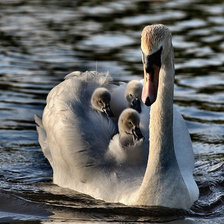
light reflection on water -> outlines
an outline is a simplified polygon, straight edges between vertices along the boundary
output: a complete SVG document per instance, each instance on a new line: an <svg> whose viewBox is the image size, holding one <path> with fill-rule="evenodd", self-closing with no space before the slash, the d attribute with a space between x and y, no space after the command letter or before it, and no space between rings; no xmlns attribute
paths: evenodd
<svg viewBox="0 0 224 224"><path fill-rule="evenodd" d="M224 182L223 178L224 118L224 69L223 18L224 4L222 0L216 0L212 2L199 0L193 1L180 0L147 2L138 0L130 1L119 0L115 1L67 1L51 0L47 1L35 0L31 1L13 0L0 3L0 122L0 198L5 201L0 206L0 221L10 220L11 212L15 214L13 219L21 219L25 220L36 219L43 219L51 215L46 210L53 212L52 220L59 222L63 220L96 221L157 221L151 217L149 210L142 210L138 208L122 208L117 204L108 204L52 185L52 172L48 163L42 154L38 143L33 118L34 114L41 114L45 104L45 98L50 89L61 81L65 75L74 70L88 70L109 71L116 80L126 81L142 76L142 70L140 44L140 33L144 26L153 23L164 23L172 30L175 53L176 72L175 89L175 103L186 120L191 134L196 160L195 176L200 188L200 198L189 213L183 215L187 217L186 223L208 223L222 223L224 210L223 199ZM164 221L183 217L182 213L176 216L165 216ZM133 213L136 215L131 217L126 214ZM101 206L101 211L95 208ZM58 208L63 209L60 213Z"/></svg>

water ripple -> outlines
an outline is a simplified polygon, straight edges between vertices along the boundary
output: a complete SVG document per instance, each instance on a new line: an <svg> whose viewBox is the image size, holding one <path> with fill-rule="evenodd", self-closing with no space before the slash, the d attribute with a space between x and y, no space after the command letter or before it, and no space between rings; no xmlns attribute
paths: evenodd
<svg viewBox="0 0 224 224"><path fill-rule="evenodd" d="M223 164L224 130L224 71L223 16L224 6L223 1L219 0L210 1L192 0L153 1L149 2L136 0L132 1L125 0L107 1L31 0L0 1L0 140L0 181L1 187L0 196L10 205L12 200L17 207L21 206L20 213L34 214L31 219L41 219L38 214L52 215L51 222L68 220L70 216L72 221L82 220L120 222L129 220L134 222L159 221L158 217L153 219L149 217L151 213L148 208L131 208L116 204L109 204L58 187L52 184L52 170L41 152L37 139L37 135L33 118L34 114L41 115L47 95L51 88L60 82L67 73L76 70L88 70L109 71L116 81L126 81L143 78L140 44L141 29L146 25L154 23L164 23L171 29L173 37L176 73L174 102L186 120L191 136L196 159L195 176L200 189L200 197L189 213L178 216L164 217L165 221L187 217L180 223L223 223L224 208L223 204L224 196ZM12 217L10 206L4 207L0 204L1 217L5 215L9 221L8 211ZM37 204L48 209L54 213L47 214L38 208ZM17 219L27 220L31 217L15 215ZM28 206L39 211L33 213L24 208ZM131 216L132 212L136 217Z"/></svg>

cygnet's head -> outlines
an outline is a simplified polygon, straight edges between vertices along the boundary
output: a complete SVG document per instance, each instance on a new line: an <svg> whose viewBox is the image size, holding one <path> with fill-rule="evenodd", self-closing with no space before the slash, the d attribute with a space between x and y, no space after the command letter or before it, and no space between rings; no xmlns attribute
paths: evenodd
<svg viewBox="0 0 224 224"><path fill-rule="evenodd" d="M127 85L125 93L125 97L128 103L129 107L134 109L141 113L141 101L142 87L142 83L138 80L131 80Z"/></svg>
<svg viewBox="0 0 224 224"><path fill-rule="evenodd" d="M111 96L109 92L106 88L101 87L96 89L95 90L92 95L91 99L91 103L92 107L96 110L104 113L109 117L113 117L114 115L112 111L111 110L110 106Z"/></svg>
<svg viewBox="0 0 224 224"><path fill-rule="evenodd" d="M121 114L119 118L118 125L118 127L120 135L127 135L132 136L135 140L139 140L143 138L143 136L139 127L140 119L138 114L135 109L127 108Z"/></svg>

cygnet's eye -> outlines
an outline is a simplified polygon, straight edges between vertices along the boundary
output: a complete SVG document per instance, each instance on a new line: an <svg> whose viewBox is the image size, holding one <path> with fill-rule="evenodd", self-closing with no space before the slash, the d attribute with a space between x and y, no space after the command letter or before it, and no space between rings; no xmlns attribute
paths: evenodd
<svg viewBox="0 0 224 224"><path fill-rule="evenodd" d="M102 106L103 105L103 101L101 99L100 101L99 99L98 104Z"/></svg>
<svg viewBox="0 0 224 224"><path fill-rule="evenodd" d="M133 98L133 95L131 94L128 95L130 96L128 97Z"/></svg>
<svg viewBox="0 0 224 224"><path fill-rule="evenodd" d="M128 126L130 127L134 126L133 125L131 121L128 121Z"/></svg>

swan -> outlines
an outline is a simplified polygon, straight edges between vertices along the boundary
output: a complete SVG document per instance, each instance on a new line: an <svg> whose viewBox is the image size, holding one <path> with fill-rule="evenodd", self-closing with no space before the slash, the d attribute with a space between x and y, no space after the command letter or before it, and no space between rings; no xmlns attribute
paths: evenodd
<svg viewBox="0 0 224 224"><path fill-rule="evenodd" d="M150 113L150 151L146 171L140 188L137 193L136 201L141 204L145 204L149 201L153 204L162 204L168 207L188 208L198 199L199 191L193 177L194 160L191 140L187 129L182 117L173 106L174 74L175 76L173 50L171 33L167 27L163 25L146 26L142 32L141 45L144 76L144 80L142 94L142 101L147 105L151 106ZM175 119L173 123L173 114Z"/></svg>
<svg viewBox="0 0 224 224"><path fill-rule="evenodd" d="M159 24L145 27L142 32L141 42L144 76L142 95L142 101L150 107L149 144L149 155L146 163L142 162L135 165L122 166L115 164L108 163L104 156L107 151L114 132L114 122L89 107L89 103L92 93L96 87L111 87L106 76L99 76L94 73L81 75L76 73L70 75L61 83L50 91L40 124L42 125L38 132L40 144L53 169L53 182L62 187L66 187L92 196L99 199L112 202L119 202L129 205L162 206L172 208L189 209L198 198L199 192L193 177L194 160L191 140L183 118L173 106L174 72L174 61L171 33L167 27Z"/></svg>
<svg viewBox="0 0 224 224"><path fill-rule="evenodd" d="M119 133L114 136L110 142L108 149L106 153L106 159L110 160L114 160L117 164L136 164L140 162L144 159L145 159L143 151L143 136L139 127L140 121L139 115L136 111L136 110L130 108L126 108L121 114L118 121L118 129Z"/></svg>

